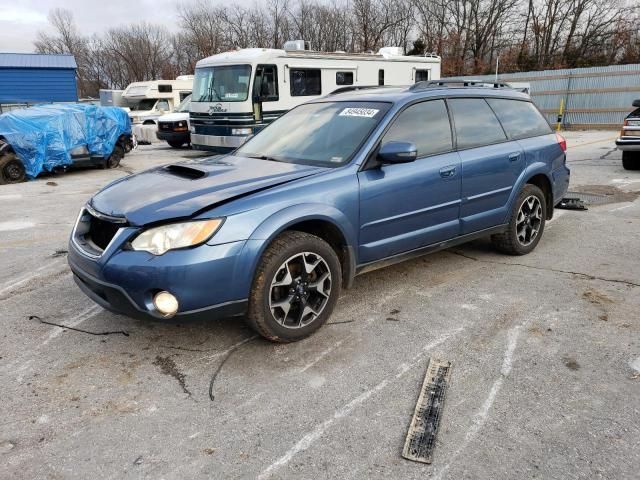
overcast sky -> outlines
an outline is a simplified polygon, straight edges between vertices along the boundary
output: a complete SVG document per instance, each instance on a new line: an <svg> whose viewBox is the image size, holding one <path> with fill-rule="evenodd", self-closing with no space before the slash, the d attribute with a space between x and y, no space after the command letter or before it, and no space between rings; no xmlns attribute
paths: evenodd
<svg viewBox="0 0 640 480"><path fill-rule="evenodd" d="M144 21L166 25L171 30L176 30L176 9L180 0L21 0L0 0L0 52L33 52L34 48L33 44L38 30L48 30L47 15L50 9L61 7L72 11L77 25L81 33L90 35L95 32L99 33L108 29L119 25Z"/></svg>

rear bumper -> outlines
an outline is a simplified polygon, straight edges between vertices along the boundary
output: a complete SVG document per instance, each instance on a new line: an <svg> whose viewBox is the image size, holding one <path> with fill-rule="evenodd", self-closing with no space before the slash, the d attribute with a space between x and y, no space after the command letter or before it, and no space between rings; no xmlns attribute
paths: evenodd
<svg viewBox="0 0 640 480"><path fill-rule="evenodd" d="M156 133L157 138L160 140L166 141L186 143L190 143L190 132L182 132L164 131L158 130Z"/></svg>
<svg viewBox="0 0 640 480"><path fill-rule="evenodd" d="M119 251L106 260L89 258L78 250L74 242L70 242L68 260L75 282L88 297L107 310L134 318L164 320L163 316L153 306L153 297L156 292L163 290L169 291L178 298L180 305L179 311L173 318L179 320L209 319L243 315L247 309L246 287L238 261L245 242L238 242L216 246L204 245L192 249L170 252L160 257L151 257L144 252Z"/></svg>
<svg viewBox="0 0 640 480"><path fill-rule="evenodd" d="M640 151L640 137L619 137L615 142L618 150L625 151Z"/></svg>

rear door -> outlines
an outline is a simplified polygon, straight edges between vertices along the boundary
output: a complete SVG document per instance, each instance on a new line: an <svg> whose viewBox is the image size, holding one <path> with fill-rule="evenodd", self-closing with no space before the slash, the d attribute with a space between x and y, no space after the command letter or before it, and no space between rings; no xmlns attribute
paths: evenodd
<svg viewBox="0 0 640 480"><path fill-rule="evenodd" d="M414 143L418 150L418 159L410 163L378 166L359 172L360 196L360 237L359 258L361 263L366 263L454 237L459 234L460 170L460 159L454 150L449 117L444 100L432 100L411 105L399 114L381 140L381 145L390 141L402 141Z"/></svg>
<svg viewBox="0 0 640 480"><path fill-rule="evenodd" d="M462 173L461 200L460 211L461 231L463 235L493 227L504 223L508 213L508 201L513 188L520 174L526 166L522 148L517 141L509 139L493 111L484 98L455 98L447 100L454 122L458 152L460 156Z"/></svg>

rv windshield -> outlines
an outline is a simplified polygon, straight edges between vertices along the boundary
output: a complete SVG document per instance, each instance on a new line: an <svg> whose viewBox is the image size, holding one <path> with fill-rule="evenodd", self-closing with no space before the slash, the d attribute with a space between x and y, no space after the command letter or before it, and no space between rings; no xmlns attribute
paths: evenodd
<svg viewBox="0 0 640 480"><path fill-rule="evenodd" d="M380 102L324 102L318 103L304 104L288 112L259 133L236 151L235 155L266 160L333 167L348 163L372 131L390 108L391 104Z"/></svg>
<svg viewBox="0 0 640 480"><path fill-rule="evenodd" d="M157 101L157 99L144 99L139 102L130 106L131 111L143 111L152 110L154 107Z"/></svg>
<svg viewBox="0 0 640 480"><path fill-rule="evenodd" d="M251 75L251 65L221 65L219 66L197 68L195 72L194 86L192 100L194 102L239 102L247 100Z"/></svg>

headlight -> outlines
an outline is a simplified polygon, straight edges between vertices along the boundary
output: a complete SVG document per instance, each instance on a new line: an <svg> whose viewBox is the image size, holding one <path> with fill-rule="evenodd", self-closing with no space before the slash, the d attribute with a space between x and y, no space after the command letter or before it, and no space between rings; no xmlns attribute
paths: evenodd
<svg viewBox="0 0 640 480"><path fill-rule="evenodd" d="M182 121L178 121L180 122L177 122L177 127L186 127L186 122Z"/></svg>
<svg viewBox="0 0 640 480"><path fill-rule="evenodd" d="M241 135L243 136L250 135L253 133L251 128L233 128L232 131L232 135Z"/></svg>
<svg viewBox="0 0 640 480"><path fill-rule="evenodd" d="M223 219L212 219L214 220L194 221L166 225L149 229L143 232L132 241L131 245L134 250L150 252L155 255L161 255L170 250L199 245L205 242L212 237L222 224Z"/></svg>

